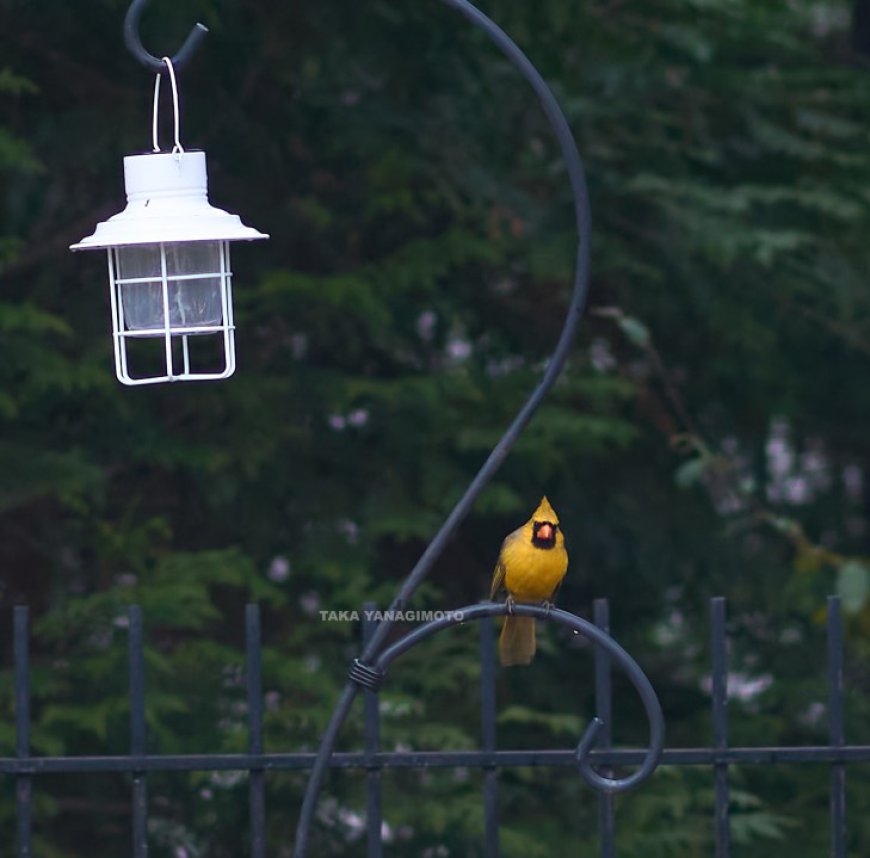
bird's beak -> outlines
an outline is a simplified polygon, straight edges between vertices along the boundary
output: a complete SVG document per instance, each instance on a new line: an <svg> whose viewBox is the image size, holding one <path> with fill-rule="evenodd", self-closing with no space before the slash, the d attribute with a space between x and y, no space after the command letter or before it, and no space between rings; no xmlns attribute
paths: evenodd
<svg viewBox="0 0 870 858"><path fill-rule="evenodd" d="M550 540L553 535L553 530L552 526L548 523L544 523L539 526L538 531L538 538L544 541Z"/></svg>

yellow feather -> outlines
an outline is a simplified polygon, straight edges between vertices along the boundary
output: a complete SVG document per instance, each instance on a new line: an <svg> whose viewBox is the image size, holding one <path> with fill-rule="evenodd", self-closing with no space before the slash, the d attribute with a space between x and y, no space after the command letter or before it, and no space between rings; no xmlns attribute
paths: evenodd
<svg viewBox="0 0 870 858"><path fill-rule="evenodd" d="M491 598L495 597L502 585L516 602L539 603L552 599L567 570L568 557L558 517L545 496L529 521L509 535L504 541L497 561L492 583ZM534 655L535 647L534 621L507 616L500 639L500 656L503 665L528 664ZM550 548L534 544L535 526L543 523L549 524L554 528L555 542Z"/></svg>

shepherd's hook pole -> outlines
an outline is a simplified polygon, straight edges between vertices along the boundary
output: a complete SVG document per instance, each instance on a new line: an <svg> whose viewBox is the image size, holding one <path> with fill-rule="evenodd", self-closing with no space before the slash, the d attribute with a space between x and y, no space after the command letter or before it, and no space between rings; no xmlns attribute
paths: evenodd
<svg viewBox="0 0 870 858"><path fill-rule="evenodd" d="M564 159L573 196L579 244L573 293L562 332L542 379L529 397L400 588L391 605L387 617L402 609L427 575L477 498L495 474L562 371L584 310L588 288L591 222L584 168L570 127L554 95L534 65L502 29L467 0L441 0L448 6L462 14L494 43L520 72L534 90L553 129ZM297 828L294 853L295 858L305 858L317 798L336 739L360 686L352 679L346 685L324 734L309 779ZM394 620L386 619L376 629L359 660L364 666L373 664L394 624Z"/></svg>

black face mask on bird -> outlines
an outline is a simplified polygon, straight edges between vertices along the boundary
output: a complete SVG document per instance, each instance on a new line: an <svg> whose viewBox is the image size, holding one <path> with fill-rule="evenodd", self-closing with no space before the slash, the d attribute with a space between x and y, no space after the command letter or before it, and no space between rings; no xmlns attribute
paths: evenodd
<svg viewBox="0 0 870 858"><path fill-rule="evenodd" d="M545 549L551 549L555 547L556 543L556 534L560 525L547 521L539 522L535 521L533 525L532 543L535 547Z"/></svg>

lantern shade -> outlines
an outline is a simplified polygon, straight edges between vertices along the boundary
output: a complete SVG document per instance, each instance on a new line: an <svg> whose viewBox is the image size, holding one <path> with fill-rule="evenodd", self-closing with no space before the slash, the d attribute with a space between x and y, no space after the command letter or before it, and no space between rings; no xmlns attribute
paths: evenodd
<svg viewBox="0 0 870 858"><path fill-rule="evenodd" d="M269 236L243 225L239 217L210 205L207 194L207 174L205 152L188 151L181 154L150 154L129 156L124 159L124 174L128 204L123 211L98 225L92 235L71 246L72 250L98 249L113 246L198 241L246 241L264 239Z"/></svg>
<svg viewBox="0 0 870 858"><path fill-rule="evenodd" d="M122 384L134 385L227 378L236 369L229 242L269 238L243 224L239 218L208 204L205 154L200 152L130 156L123 161L128 204L122 212L97 226L93 234L72 246L71 250L107 249L116 373ZM130 343L138 353L151 348L151 354L140 354L145 371L132 369L135 360L130 353ZM212 340L216 348L200 348L206 340Z"/></svg>

